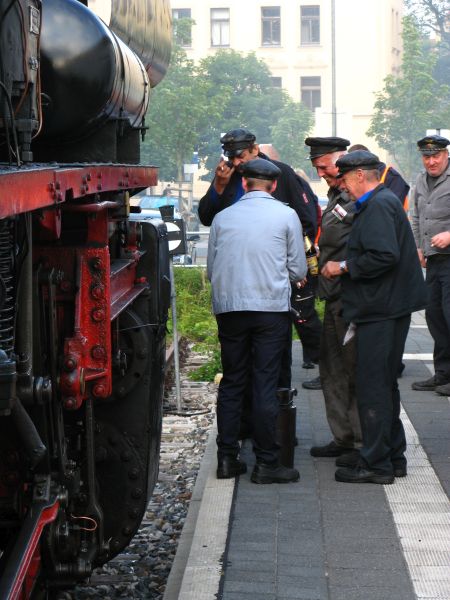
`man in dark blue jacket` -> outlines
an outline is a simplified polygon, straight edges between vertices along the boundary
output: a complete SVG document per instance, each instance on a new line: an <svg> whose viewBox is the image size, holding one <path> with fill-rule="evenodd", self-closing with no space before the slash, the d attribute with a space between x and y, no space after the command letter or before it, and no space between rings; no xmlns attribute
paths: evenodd
<svg viewBox="0 0 450 600"><path fill-rule="evenodd" d="M241 170L243 164L258 157L269 160L281 170L277 188L274 193L275 198L287 204L296 211L302 225L303 233L313 241L317 231L317 211L315 201L316 197L308 183L297 175L291 167L279 161L271 159L260 151L254 134L244 129L235 129L222 136L221 140L224 156L218 164L215 170L215 176L206 194L199 202L198 212L200 220L203 225L209 226L217 213L238 201L244 193Z"/></svg>
<svg viewBox="0 0 450 600"><path fill-rule="evenodd" d="M379 183L379 160L373 153L360 150L343 156L336 163L343 181L343 186L355 201L355 214L347 246L347 259L339 262L331 261L325 264L321 272L324 277L342 276L343 317L350 324L348 336L352 330L356 333L357 355L356 389L363 441L357 466L337 469L335 476L337 481L352 483L369 483L389 484L394 482L394 477L406 476L406 438L400 416L400 398L397 381L397 372L403 353L412 313L425 307L427 298L426 289L411 228L401 203L395 194Z"/></svg>
<svg viewBox="0 0 450 600"><path fill-rule="evenodd" d="M199 202L198 213L201 223L206 226L210 226L216 214L235 203L243 196L244 192L242 185L242 165L257 158L262 158L268 160L279 168L281 172L273 197L285 203L297 213L302 226L303 234L308 236L313 242L317 232L317 219L316 196L307 182L296 174L290 166L282 162L271 159L260 151L255 135L248 130L240 128L232 130L223 135L220 140L223 150L224 157L220 160L215 170L215 176L206 194ZM291 388L291 340L286 349L279 381L279 388ZM312 346L319 343L321 325L320 320L316 317L309 327L303 325L303 333L307 336L306 343ZM311 322L314 308L309 306L307 312ZM314 295L311 291L310 298L311 302L314 306Z"/></svg>

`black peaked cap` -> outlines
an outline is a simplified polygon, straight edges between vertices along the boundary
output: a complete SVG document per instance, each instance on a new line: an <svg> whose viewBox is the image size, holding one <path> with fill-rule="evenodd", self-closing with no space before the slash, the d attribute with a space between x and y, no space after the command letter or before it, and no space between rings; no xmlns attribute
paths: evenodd
<svg viewBox="0 0 450 600"><path fill-rule="evenodd" d="M447 138L437 135L431 135L423 138L417 142L418 150L424 155L432 155L437 153L445 149L450 143L450 142Z"/></svg>
<svg viewBox="0 0 450 600"><path fill-rule="evenodd" d="M338 137L309 137L305 139L305 145L310 146L310 154L309 158L312 159L337 151L345 151L350 144L350 141L344 138Z"/></svg>
<svg viewBox="0 0 450 600"><path fill-rule="evenodd" d="M248 130L242 129L234 129L223 135L220 139L223 149L225 155L231 158L241 153L241 151L252 146L256 140L256 136Z"/></svg>
<svg viewBox="0 0 450 600"><path fill-rule="evenodd" d="M339 169L338 178L349 172L356 169L371 170L375 170L379 168L381 163L378 157L374 154L368 151L361 150L357 150L341 157L336 161L336 165Z"/></svg>
<svg viewBox="0 0 450 600"><path fill-rule="evenodd" d="M281 174L281 170L276 165L269 161L261 158L256 158L243 164L241 172L243 177L266 180L276 180Z"/></svg>

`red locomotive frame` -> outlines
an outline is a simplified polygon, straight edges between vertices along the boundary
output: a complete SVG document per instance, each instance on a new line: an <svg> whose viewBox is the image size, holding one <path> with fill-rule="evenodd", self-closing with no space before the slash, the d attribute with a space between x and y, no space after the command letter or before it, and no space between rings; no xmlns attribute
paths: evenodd
<svg viewBox="0 0 450 600"><path fill-rule="evenodd" d="M82 484L77 484L73 498L63 481L74 470L79 470L79 478L102 480L93 464L86 468L83 451L74 452L69 439L64 439L64 452L56 443L46 464L29 465L29 457L22 455L21 440L15 434L2 448L12 459L0 465L0 505L9 505L16 522L12 529L17 541L5 543L0 586L0 597L10 600L26 600L44 586L65 587L88 575L95 564L101 564L125 546L136 530L156 477L159 442L164 360L164 336L169 294L168 252L166 230L162 223L142 223L137 219L129 221L129 193L156 184L157 168L119 165L65 166L0 170L0 215L9 220L22 217L32 223L32 259L33 281L43 272L40 301L48 314L54 313L54 323L48 322L44 337L32 331L35 345L44 339L57 345L60 356L46 364L48 371L44 384L53 390L41 404L58 403L60 426L59 438L64 438L71 427L71 414L84 422L94 410L97 414L96 425L101 421L96 403L105 403L108 421L113 417L118 404L128 399L136 384L127 382L124 391L114 378L121 335L116 324L132 308L136 314L126 317L125 324L142 328L150 325L154 338L149 344L148 355L132 359L133 377L150 372L133 402L147 422L146 431L130 416L128 426L135 429L136 446L148 444L144 454L147 464L142 463L142 453L125 437L118 444L132 467L127 473L133 479L127 496L134 496L136 507L130 507L125 499L123 507L131 516L131 524L123 528L121 523L113 523L113 509L98 509L94 490L87 491L94 499L83 512L77 505L84 493ZM81 569L56 546L62 530L76 530L80 521L94 526L85 528L83 543L90 545L93 560ZM67 226L75 217L82 223L83 239L61 243ZM101 515L112 534L116 528L123 529L106 549L104 535L99 537ZM141 334L135 347L127 346L123 354L143 354L147 334ZM112 252L112 231L121 228L120 251ZM106 477L104 485L112 495L115 485L121 485L122 471L118 471L111 485ZM78 531L70 551L76 556L82 543ZM0 429L6 424L10 406L3 404ZM148 311L148 294L156 296L156 304ZM120 435L115 425L107 424L108 434ZM38 402L38 390L33 390L31 404ZM84 424L78 439L87 437ZM54 473L59 461L60 476ZM23 399L28 408L31 400ZM89 412L83 405L90 402ZM122 373L128 365L121 364ZM148 268L149 257L153 266Z"/></svg>

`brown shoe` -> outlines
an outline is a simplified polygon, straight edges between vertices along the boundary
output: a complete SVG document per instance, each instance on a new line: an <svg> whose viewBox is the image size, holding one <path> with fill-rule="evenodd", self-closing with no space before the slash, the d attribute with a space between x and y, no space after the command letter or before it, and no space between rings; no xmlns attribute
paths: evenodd
<svg viewBox="0 0 450 600"><path fill-rule="evenodd" d="M426 380L413 382L411 386L413 390L420 391L435 391L436 387L441 387L448 384L448 382L439 379L434 375Z"/></svg>

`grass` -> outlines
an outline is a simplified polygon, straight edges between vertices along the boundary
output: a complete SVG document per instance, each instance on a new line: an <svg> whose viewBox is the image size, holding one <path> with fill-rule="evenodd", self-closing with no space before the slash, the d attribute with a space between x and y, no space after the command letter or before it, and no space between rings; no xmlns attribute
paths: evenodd
<svg viewBox="0 0 450 600"><path fill-rule="evenodd" d="M191 379L199 381L212 381L217 372L221 372L220 347L217 336L217 326L215 318L211 311L211 291L210 284L206 277L205 268L186 268L180 267L174 269L177 309L177 322L179 335L194 343L194 349L208 356L209 360L203 365L189 374Z"/></svg>
<svg viewBox="0 0 450 600"><path fill-rule="evenodd" d="M211 311L211 289L210 284L206 277L206 272L204 268L190 268L176 267L174 271L176 294L177 315L178 335L194 343L194 350L201 352L209 357L206 363L197 369L190 372L189 376L192 380L201 381L212 381L215 375L222 370L220 355L220 346L218 341L216 320ZM317 299L316 307L321 319L323 318L324 303ZM293 334L294 339L299 339L294 327Z"/></svg>

